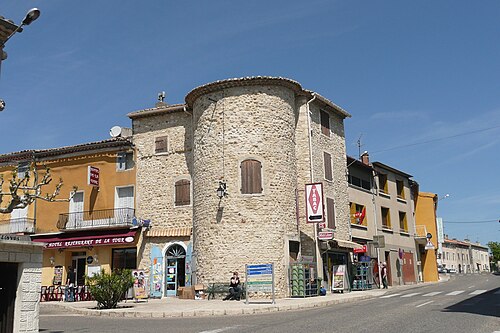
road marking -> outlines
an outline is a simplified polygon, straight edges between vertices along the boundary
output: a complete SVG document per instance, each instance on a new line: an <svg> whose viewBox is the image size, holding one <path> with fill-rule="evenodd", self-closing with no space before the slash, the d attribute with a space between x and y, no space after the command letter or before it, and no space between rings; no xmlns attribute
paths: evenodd
<svg viewBox="0 0 500 333"><path fill-rule="evenodd" d="M463 290L457 290L459 291L454 291L447 294L445 295L449 295L453 296L458 295L464 292Z"/></svg>
<svg viewBox="0 0 500 333"><path fill-rule="evenodd" d="M428 297L429 297L437 295L443 292L440 291L438 292L432 292L421 296Z"/></svg>
<svg viewBox="0 0 500 333"><path fill-rule="evenodd" d="M423 306L424 306L433 302L434 301L428 301L428 302L421 304L415 307L418 307L416 308Z"/></svg>
<svg viewBox="0 0 500 333"><path fill-rule="evenodd" d="M470 289L474 287L474 285L470 286L468 288Z"/></svg>
<svg viewBox="0 0 500 333"><path fill-rule="evenodd" d="M419 294L421 293L416 292L418 293L413 293L401 296L402 298L411 297Z"/></svg>
<svg viewBox="0 0 500 333"><path fill-rule="evenodd" d="M394 294L382 296L379 298L389 298L401 295L402 294L396 293L398 294Z"/></svg>
<svg viewBox="0 0 500 333"><path fill-rule="evenodd" d="M469 295L477 295L485 292L488 290L477 290L475 291L470 293Z"/></svg>
<svg viewBox="0 0 500 333"><path fill-rule="evenodd" d="M226 327L218 329L205 331L201 331L198 333L218 333L230 330L239 327L237 326L234 326L230 327Z"/></svg>

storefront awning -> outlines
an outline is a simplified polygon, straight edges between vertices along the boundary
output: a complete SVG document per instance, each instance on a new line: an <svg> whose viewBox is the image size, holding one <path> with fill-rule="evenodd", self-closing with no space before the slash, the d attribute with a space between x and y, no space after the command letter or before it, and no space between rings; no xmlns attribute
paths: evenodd
<svg viewBox="0 0 500 333"><path fill-rule="evenodd" d="M191 227L166 228L159 228L155 227L149 230L148 230L145 236L148 237L187 237L191 236L192 231Z"/></svg>
<svg viewBox="0 0 500 333"><path fill-rule="evenodd" d="M332 239L336 242L337 242L338 246L341 247L352 249L363 249L363 245L355 242L345 240L335 239L336 238Z"/></svg>
<svg viewBox="0 0 500 333"><path fill-rule="evenodd" d="M50 235L38 237L34 234L32 241L46 243L45 248L49 249L60 248L88 247L91 246L107 246L134 243L137 230L132 230L129 229L125 230L116 230L118 231L109 230L105 233L101 233L95 232L94 234L84 233L86 234L76 235L71 233L67 233L59 235Z"/></svg>

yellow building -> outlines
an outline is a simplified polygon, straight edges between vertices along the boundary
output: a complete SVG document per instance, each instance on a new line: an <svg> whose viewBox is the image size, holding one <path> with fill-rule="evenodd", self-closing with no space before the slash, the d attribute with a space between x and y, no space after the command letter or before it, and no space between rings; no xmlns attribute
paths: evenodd
<svg viewBox="0 0 500 333"><path fill-rule="evenodd" d="M137 243L139 236L135 215L135 172L134 151L132 143L126 138L118 137L112 139L72 146L42 150L32 150L0 155L0 174L7 179L12 176L12 170L18 166L17 177L23 177L29 170L29 165L34 161L43 175L45 166L49 167L53 182L43 187L42 194L54 192L60 178L65 182L57 199L69 199L74 186L78 188L70 200L51 202L38 199L25 209L16 209L10 214L0 215L0 233L15 233L30 234L33 241L46 243L43 252L42 286L64 285L69 265L75 268L78 285L85 285L84 277L98 271L103 268L108 271L118 268L137 268Z"/></svg>
<svg viewBox="0 0 500 333"><path fill-rule="evenodd" d="M424 192L419 192L415 210L416 231L415 235L418 248L419 260L421 266L419 271L422 275L423 282L429 282L438 281L439 279L437 268L437 261L438 237L437 232L436 217L438 198L437 194Z"/></svg>

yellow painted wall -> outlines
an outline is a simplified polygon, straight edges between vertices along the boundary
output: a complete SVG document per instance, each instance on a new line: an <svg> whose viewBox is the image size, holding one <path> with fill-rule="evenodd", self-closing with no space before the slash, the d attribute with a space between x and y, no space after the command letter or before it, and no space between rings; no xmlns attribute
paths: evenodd
<svg viewBox="0 0 500 333"><path fill-rule="evenodd" d="M436 213L437 205L437 195L433 193L419 192L415 214L416 225L425 225L427 232L432 234L432 238L431 241L436 249L432 250L425 250L425 253L421 255L422 269L423 278L424 282L429 282L438 281L439 277L437 269L437 257L436 255L438 246L437 239Z"/></svg>

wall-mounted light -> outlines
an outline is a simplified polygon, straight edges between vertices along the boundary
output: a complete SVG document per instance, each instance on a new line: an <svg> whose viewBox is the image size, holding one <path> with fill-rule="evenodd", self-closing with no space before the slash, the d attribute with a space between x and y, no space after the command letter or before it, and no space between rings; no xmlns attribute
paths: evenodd
<svg viewBox="0 0 500 333"><path fill-rule="evenodd" d="M98 257L97 253L96 255L95 253L93 257L95 263L98 263L99 262Z"/></svg>
<svg viewBox="0 0 500 333"><path fill-rule="evenodd" d="M227 190L227 185L225 181L219 181L219 186L217 190L217 195L219 198L220 199L227 196L228 195Z"/></svg>
<svg viewBox="0 0 500 333"><path fill-rule="evenodd" d="M51 266L53 266L55 262L55 259L52 255L49 259Z"/></svg>

